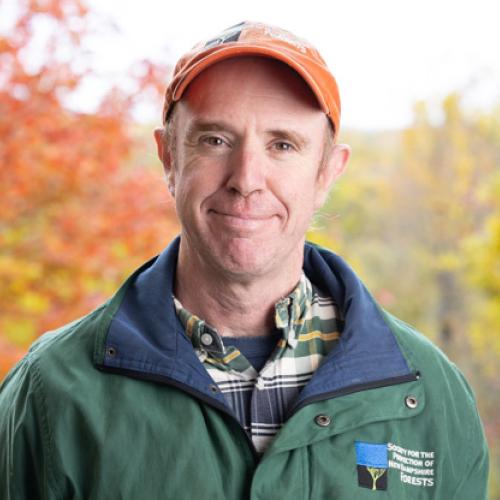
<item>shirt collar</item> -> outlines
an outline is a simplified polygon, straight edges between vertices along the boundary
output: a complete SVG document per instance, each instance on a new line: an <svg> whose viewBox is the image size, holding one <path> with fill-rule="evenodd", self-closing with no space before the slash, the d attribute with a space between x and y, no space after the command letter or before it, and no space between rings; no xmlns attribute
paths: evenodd
<svg viewBox="0 0 500 500"><path fill-rule="evenodd" d="M206 322L190 312L182 306L181 302L174 296L173 298L177 314L181 322L185 329L186 335L190 338L194 348L201 349L214 356L219 357L223 357L225 349L221 338L215 329L206 323Z"/></svg>
<svg viewBox="0 0 500 500"><path fill-rule="evenodd" d="M300 328L308 314L311 307L312 295L312 284L302 271L299 282L290 294L280 299L275 305L275 319L276 327L282 331L282 337L290 348L294 349L297 345ZM180 301L174 296L174 302L178 317L185 329L186 334L191 340L194 348L203 350L213 356L222 357L226 354L222 338L214 328L207 324L204 320L193 314L183 307Z"/></svg>
<svg viewBox="0 0 500 500"><path fill-rule="evenodd" d="M312 296L312 285L303 272L299 282L293 291L287 296L277 302L275 306L275 317L276 327L282 330L284 339L290 348L294 349L297 345L301 326L306 318L311 306Z"/></svg>

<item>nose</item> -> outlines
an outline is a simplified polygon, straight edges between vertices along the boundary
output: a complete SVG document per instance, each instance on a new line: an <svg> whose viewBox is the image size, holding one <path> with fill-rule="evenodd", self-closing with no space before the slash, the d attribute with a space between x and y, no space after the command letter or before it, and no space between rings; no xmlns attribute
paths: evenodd
<svg viewBox="0 0 500 500"><path fill-rule="evenodd" d="M233 192L237 192L244 197L249 197L252 193L264 191L266 185L265 166L265 160L264 155L260 154L257 145L244 141L238 147L234 149L231 158L230 170L227 181L227 188Z"/></svg>

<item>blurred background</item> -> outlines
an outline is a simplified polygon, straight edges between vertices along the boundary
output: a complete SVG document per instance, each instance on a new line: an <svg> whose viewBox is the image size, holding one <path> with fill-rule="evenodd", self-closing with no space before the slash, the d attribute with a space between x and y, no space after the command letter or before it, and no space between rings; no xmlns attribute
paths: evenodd
<svg viewBox="0 0 500 500"><path fill-rule="evenodd" d="M352 265L385 308L420 329L446 352L468 377L475 391L491 449L491 499L500 499L500 378L500 91L500 32L497 26L500 10L496 1L420 1L417 5L393 0L336 2L253 1L251 6L223 0L215 3L189 2L179 5L151 0L112 2L108 0L0 0L0 299L0 381L40 334L86 313L107 299L130 272L163 249L178 230L175 213L153 145L152 130L161 123L162 95L176 59L193 44L243 20L261 20L293 31L317 45L339 82L343 105L343 128L339 139L353 147L351 164L314 223L308 238L339 252Z"/></svg>

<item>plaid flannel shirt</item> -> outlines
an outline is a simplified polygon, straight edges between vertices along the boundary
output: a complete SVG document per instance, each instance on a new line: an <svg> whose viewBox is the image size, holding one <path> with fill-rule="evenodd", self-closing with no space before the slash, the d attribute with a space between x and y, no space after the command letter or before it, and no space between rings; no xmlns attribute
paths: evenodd
<svg viewBox="0 0 500 500"><path fill-rule="evenodd" d="M270 357L259 373L235 346L225 347L221 336L201 319L187 311L174 296L177 313L200 360L225 397L234 414L251 438L257 451L262 454L287 418L287 412L293 404L300 391L306 384L339 338L343 323L339 315L338 308L331 298L320 291L303 274L295 290L275 304L275 322L282 335Z"/></svg>

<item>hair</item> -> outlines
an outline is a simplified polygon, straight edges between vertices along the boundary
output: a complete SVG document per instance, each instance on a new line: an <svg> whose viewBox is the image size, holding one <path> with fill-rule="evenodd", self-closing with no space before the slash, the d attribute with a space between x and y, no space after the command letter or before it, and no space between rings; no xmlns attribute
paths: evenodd
<svg viewBox="0 0 500 500"><path fill-rule="evenodd" d="M165 121L163 132L163 136L164 146L169 148L174 156L175 152L175 147L176 135L175 131L176 113L176 107L174 102L171 107L166 116Z"/></svg>
<svg viewBox="0 0 500 500"><path fill-rule="evenodd" d="M321 170L325 165L328 160L329 159L335 145L335 129L332 120L328 119L324 137L322 159L321 157L320 168Z"/></svg>

